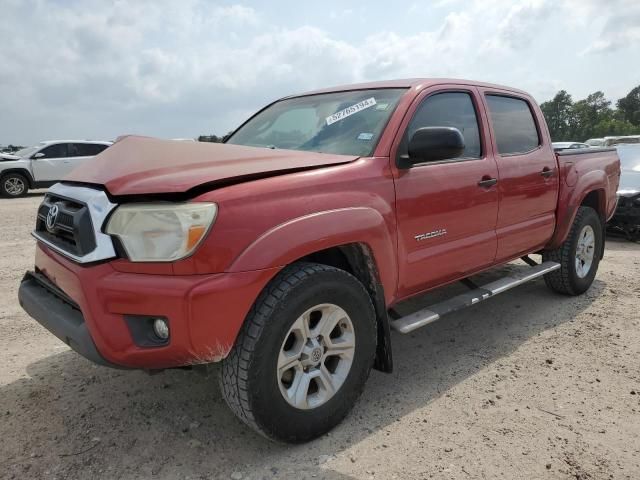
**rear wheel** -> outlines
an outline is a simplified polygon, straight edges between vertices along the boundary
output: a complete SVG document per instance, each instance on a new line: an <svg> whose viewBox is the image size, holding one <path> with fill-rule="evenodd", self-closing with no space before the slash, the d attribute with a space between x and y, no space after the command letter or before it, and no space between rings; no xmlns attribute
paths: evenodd
<svg viewBox="0 0 640 480"><path fill-rule="evenodd" d="M320 436L338 424L348 413L361 393L374 361L376 346L376 329L374 309L368 293L359 281L347 272L328 266L309 263L292 264L281 272L262 293L248 316L234 347L221 368L221 388L226 401L234 413L250 427L269 438L287 442L302 442Z"/></svg>
<svg viewBox="0 0 640 480"><path fill-rule="evenodd" d="M558 249L543 252L543 260L560 263L561 268L544 276L547 286L557 292L569 295L578 295L584 293L593 283L598 267L604 239L601 219L595 210L589 207L579 207L577 214L567 239Z"/></svg>
<svg viewBox="0 0 640 480"><path fill-rule="evenodd" d="M0 182L0 192L3 196L12 197L20 197L26 195L28 188L28 182L25 176L18 173L10 173L4 176L3 176Z"/></svg>

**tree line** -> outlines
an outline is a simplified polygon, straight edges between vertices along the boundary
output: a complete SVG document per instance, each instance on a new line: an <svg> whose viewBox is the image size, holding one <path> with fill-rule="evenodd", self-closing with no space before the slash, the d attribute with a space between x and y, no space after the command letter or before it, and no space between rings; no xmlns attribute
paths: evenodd
<svg viewBox="0 0 640 480"><path fill-rule="evenodd" d="M615 136L640 134L640 85L631 90L626 96L617 100L613 108L612 102L606 99L602 91L598 91L589 95L584 99L574 102L571 95L564 90L559 91L552 100L542 103L540 106L545 117L553 141L584 141L590 138L600 138L606 136Z"/></svg>

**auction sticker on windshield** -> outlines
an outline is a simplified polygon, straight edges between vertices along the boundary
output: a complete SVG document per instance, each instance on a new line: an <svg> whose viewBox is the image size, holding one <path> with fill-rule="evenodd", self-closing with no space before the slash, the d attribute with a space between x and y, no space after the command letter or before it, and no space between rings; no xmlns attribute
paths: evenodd
<svg viewBox="0 0 640 480"><path fill-rule="evenodd" d="M328 117L326 117L326 124L330 125L336 122L361 111L370 107L376 105L376 101L373 96L358 103L348 107L340 111L335 113Z"/></svg>

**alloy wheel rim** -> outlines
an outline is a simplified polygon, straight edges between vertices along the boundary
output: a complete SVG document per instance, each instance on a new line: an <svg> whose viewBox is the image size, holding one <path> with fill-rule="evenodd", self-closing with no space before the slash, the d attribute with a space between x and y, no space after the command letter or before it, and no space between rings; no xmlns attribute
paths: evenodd
<svg viewBox="0 0 640 480"><path fill-rule="evenodd" d="M20 195L24 190L24 182L18 178L8 178L10 179L5 180L4 187L6 192L11 195Z"/></svg>
<svg viewBox="0 0 640 480"><path fill-rule="evenodd" d="M576 248L575 261L576 274L580 278L585 278L589 273L594 260L595 248L595 233L593 229L590 225L584 226L579 235Z"/></svg>
<svg viewBox="0 0 640 480"><path fill-rule="evenodd" d="M353 363L356 342L353 324L348 314L339 306L332 304L319 304L307 310L294 321L281 346L278 358L276 374L280 391L284 399L293 407L305 410L316 408L324 404L334 396L346 380Z"/></svg>

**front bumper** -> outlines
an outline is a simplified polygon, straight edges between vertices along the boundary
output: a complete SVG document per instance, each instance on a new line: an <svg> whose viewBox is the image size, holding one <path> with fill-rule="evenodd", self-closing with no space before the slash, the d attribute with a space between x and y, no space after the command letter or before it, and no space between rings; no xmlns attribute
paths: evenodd
<svg viewBox="0 0 640 480"><path fill-rule="evenodd" d="M66 343L74 350L95 363L106 366L115 366L107 361L100 355L86 326L82 313L76 304L42 275L35 272L27 272L22 280L18 293L20 305L28 314L61 340Z"/></svg>
<svg viewBox="0 0 640 480"><path fill-rule="evenodd" d="M640 224L640 195L630 195L626 196L620 195L618 198L618 202L613 216L611 221L616 222L639 226Z"/></svg>
<svg viewBox="0 0 640 480"><path fill-rule="evenodd" d="M118 272L108 263L80 265L65 258L39 242L36 248L36 271L25 276L19 290L19 300L27 313L79 353L98 364L127 368L160 369L219 361L227 356L251 306L268 281L278 272L279 268L247 272L200 275L159 275ZM169 342L163 345L153 346L136 344L129 324L131 317L160 316L168 319L171 330Z"/></svg>
<svg viewBox="0 0 640 480"><path fill-rule="evenodd" d="M607 225L611 232L623 232L628 238L632 239L640 238L640 194L634 194L632 195L619 195L617 205L614 214Z"/></svg>

